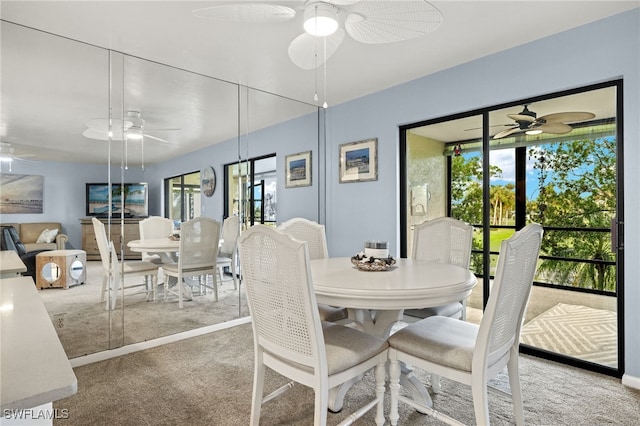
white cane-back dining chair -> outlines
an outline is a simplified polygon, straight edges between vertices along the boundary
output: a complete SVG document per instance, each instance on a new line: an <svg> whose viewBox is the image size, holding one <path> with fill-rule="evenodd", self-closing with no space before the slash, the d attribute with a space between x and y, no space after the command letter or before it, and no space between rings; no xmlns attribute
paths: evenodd
<svg viewBox="0 0 640 426"><path fill-rule="evenodd" d="M158 216L151 216L140 221L139 226L140 238L141 240L148 239L165 238L170 236L173 231L173 221L170 219ZM152 253L142 252L142 260L152 262L157 264L170 263L174 261L169 254Z"/></svg>
<svg viewBox="0 0 640 426"><path fill-rule="evenodd" d="M413 235L411 258L451 264L469 269L473 235L473 227L462 221L448 217L439 217L414 226ZM435 315L439 315L466 320L466 300L445 305L429 308L406 310L408 315L420 318L424 318Z"/></svg>
<svg viewBox="0 0 640 426"><path fill-rule="evenodd" d="M147 294L147 300L156 300L158 272L158 265L150 262L142 261L123 261L121 265L115 254L115 247L110 247L104 223L94 217L92 221L103 268L103 277L101 293L101 302L104 302L106 294L109 293L110 297L106 298L106 309L115 309L118 291L122 288L144 287ZM144 277L144 282L125 286L125 279L131 277ZM115 279L115 273L118 273L118 280ZM122 270L122 277L119 271ZM113 255L113 259L109 258Z"/></svg>
<svg viewBox="0 0 640 426"><path fill-rule="evenodd" d="M434 316L423 319L402 329L388 339L389 344L391 405L390 418L392 426L398 424L398 403L401 401L451 424L461 424L454 419L399 394L400 362L411 365L471 386L476 424L489 425L488 388L487 382L507 367L516 422L519 426L524 424L523 400L518 369L520 332L536 269L543 232L543 227L534 223L529 225L502 242L491 293L480 325L441 316Z"/></svg>
<svg viewBox="0 0 640 426"><path fill-rule="evenodd" d="M165 275L178 278L174 291L168 285L165 294L165 298L168 293L178 294L179 308L183 308L183 299L192 297L190 291L185 286L196 286L200 288L211 288L214 293L214 299L218 301L217 274L217 260L220 226L220 222L207 217L197 217L181 224L180 243L177 263L163 265L163 271ZM211 275L211 285L208 279Z"/></svg>
<svg viewBox="0 0 640 426"><path fill-rule="evenodd" d="M273 228L263 225L255 225L241 235L239 239L239 250L248 302L253 329L255 362L251 416L250 425L259 425L261 406L291 388L293 383L289 383L268 395L263 397L266 366L295 382L312 388L315 393L314 425L326 426L329 397L329 389L356 378L373 368L376 382L374 399L347 418L342 424L350 424L376 406L376 425L384 424L383 403L385 384L385 365L387 358L387 344L384 339L338 324L321 322L318 310L312 281L307 244Z"/></svg>
<svg viewBox="0 0 640 426"><path fill-rule="evenodd" d="M219 251L217 260L219 283L225 282L224 275L224 267L228 268L231 274L234 285L234 289L238 290L237 251L237 239L239 235L239 216L230 216L223 220L221 235L222 244L219 247Z"/></svg>
<svg viewBox="0 0 640 426"><path fill-rule="evenodd" d="M324 225L316 223L305 218L297 217L282 223L277 229L290 235L299 240L307 242L309 253L310 260L321 259L325 259L329 257L328 252L325 229ZM321 319L325 321L346 323L348 318L348 312L346 308L332 306L324 304L318 304Z"/></svg>

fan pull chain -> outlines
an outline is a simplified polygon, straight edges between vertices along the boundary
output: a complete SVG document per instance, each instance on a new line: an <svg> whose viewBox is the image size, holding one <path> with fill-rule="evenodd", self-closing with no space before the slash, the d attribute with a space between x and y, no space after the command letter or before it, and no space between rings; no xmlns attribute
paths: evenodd
<svg viewBox="0 0 640 426"><path fill-rule="evenodd" d="M318 69L318 64L317 39L315 44L314 42L314 59L315 79L315 83L314 102L318 102L319 99L318 94L318 72L317 67Z"/></svg>
<svg viewBox="0 0 640 426"><path fill-rule="evenodd" d="M324 109L328 108L327 99L327 64L326 43L326 37L323 38L324 52L324 62L323 66L324 74L324 100L323 107Z"/></svg>

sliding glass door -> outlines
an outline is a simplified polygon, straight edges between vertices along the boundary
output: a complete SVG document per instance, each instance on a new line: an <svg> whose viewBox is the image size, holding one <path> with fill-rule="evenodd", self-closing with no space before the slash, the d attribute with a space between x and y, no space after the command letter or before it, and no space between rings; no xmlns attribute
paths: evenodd
<svg viewBox="0 0 640 426"><path fill-rule="evenodd" d="M545 229L538 270L525 318L521 339L523 351L614 375L622 372L623 316L621 311L623 290L620 286L623 269L619 252L622 248L622 187L619 157L621 153L619 81L529 100L463 115L418 124L401 129L402 192L405 196L403 216L403 255L410 255L411 227L419 221L447 215L474 224L475 232L472 268L481 281L468 302L467 320L479 322L482 308L488 299L500 242L530 222L541 223Z"/></svg>

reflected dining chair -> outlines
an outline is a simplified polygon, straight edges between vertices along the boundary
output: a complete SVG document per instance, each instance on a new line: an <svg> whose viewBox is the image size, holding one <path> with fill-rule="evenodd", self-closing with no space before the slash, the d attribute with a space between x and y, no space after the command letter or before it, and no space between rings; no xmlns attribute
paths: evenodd
<svg viewBox="0 0 640 426"><path fill-rule="evenodd" d="M165 238L170 236L173 231L173 221L170 219L158 216L151 216L140 221L139 224L140 239L142 240L146 239ZM158 264L169 263L175 262L174 254L166 253L152 253L142 252L142 260Z"/></svg>
<svg viewBox="0 0 640 426"><path fill-rule="evenodd" d="M329 257L326 239L325 226L305 218L297 217L284 222L280 225L277 229L290 235L299 240L307 242L310 260L321 259L325 259ZM346 323L348 319L348 312L346 308L332 306L324 304L318 304L321 319L325 321Z"/></svg>
<svg viewBox="0 0 640 426"><path fill-rule="evenodd" d="M213 290L215 302L218 300L217 276L217 261L220 227L220 222L210 218L201 216L182 223L178 256L178 263L163 264L163 271L166 276L175 277L177 282L173 290L168 285L165 294L165 300L169 292L178 295L179 309L183 309L183 302L185 298L191 299L192 291L184 286L196 286L200 289L209 288ZM212 277L212 285L208 284L208 276Z"/></svg>
<svg viewBox="0 0 640 426"><path fill-rule="evenodd" d="M234 289L237 290L238 286L237 239L239 235L239 216L230 216L223 220L221 235L221 242L217 259L219 283L225 282L224 275L224 268L228 268L231 274L234 285Z"/></svg>
<svg viewBox="0 0 640 426"><path fill-rule="evenodd" d="M156 300L158 273L158 265L150 262L142 261L127 261L119 262L116 254L115 247L108 239L104 223L94 217L92 221L103 268L103 277L101 293L101 302L105 302L105 296L108 292L111 296L106 298L106 309L115 309L117 296L119 290L125 288L144 287L147 294L147 300ZM125 279L131 277L144 277L144 282L125 286Z"/></svg>
<svg viewBox="0 0 640 426"><path fill-rule="evenodd" d="M428 317L405 327L389 338L389 367L391 402L390 420L392 425L398 425L398 402L402 401L425 413L435 416L451 424L461 424L454 419L399 394L400 362L419 368L467 385L471 386L476 424L489 425L488 382L507 366L516 422L519 426L524 424L523 400L518 369L520 332L536 269L544 229L539 224L531 223L506 240L502 241L491 293L480 325L441 316ZM503 392L492 388L499 393Z"/></svg>
<svg viewBox="0 0 640 426"><path fill-rule="evenodd" d="M252 404L250 425L259 425L262 405L290 389L294 382L313 388L315 395L314 424L318 426L326 426L329 397L329 389L360 376L371 369L375 369L375 397L363 407L352 414L341 424L350 424L376 406L376 425L384 424L383 404L385 385L385 365L387 358L387 342L383 339L340 324L321 322L312 282L308 244L266 225L255 225L239 236L239 250L254 336L254 374ZM263 396L266 366L293 381L265 396Z"/></svg>

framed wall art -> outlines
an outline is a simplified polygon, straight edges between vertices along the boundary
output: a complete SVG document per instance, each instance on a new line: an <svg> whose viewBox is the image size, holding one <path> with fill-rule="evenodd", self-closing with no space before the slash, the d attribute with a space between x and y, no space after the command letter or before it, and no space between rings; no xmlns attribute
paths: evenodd
<svg viewBox="0 0 640 426"><path fill-rule="evenodd" d="M311 161L312 155L311 151L308 151L286 156L285 161L285 187L287 188L311 186L312 182L312 174Z"/></svg>
<svg viewBox="0 0 640 426"><path fill-rule="evenodd" d="M216 178L215 171L212 166L206 166L201 172L201 190L204 196L208 197L212 196L215 190L216 186Z"/></svg>
<svg viewBox="0 0 640 426"><path fill-rule="evenodd" d="M364 140L340 145L339 150L339 182L343 183L373 181L377 180L377 138L373 138Z"/></svg>
<svg viewBox="0 0 640 426"><path fill-rule="evenodd" d="M0 173L0 192L2 195L0 203L0 214L39 214L43 213L43 192L44 180L43 176L37 175L10 174Z"/></svg>

